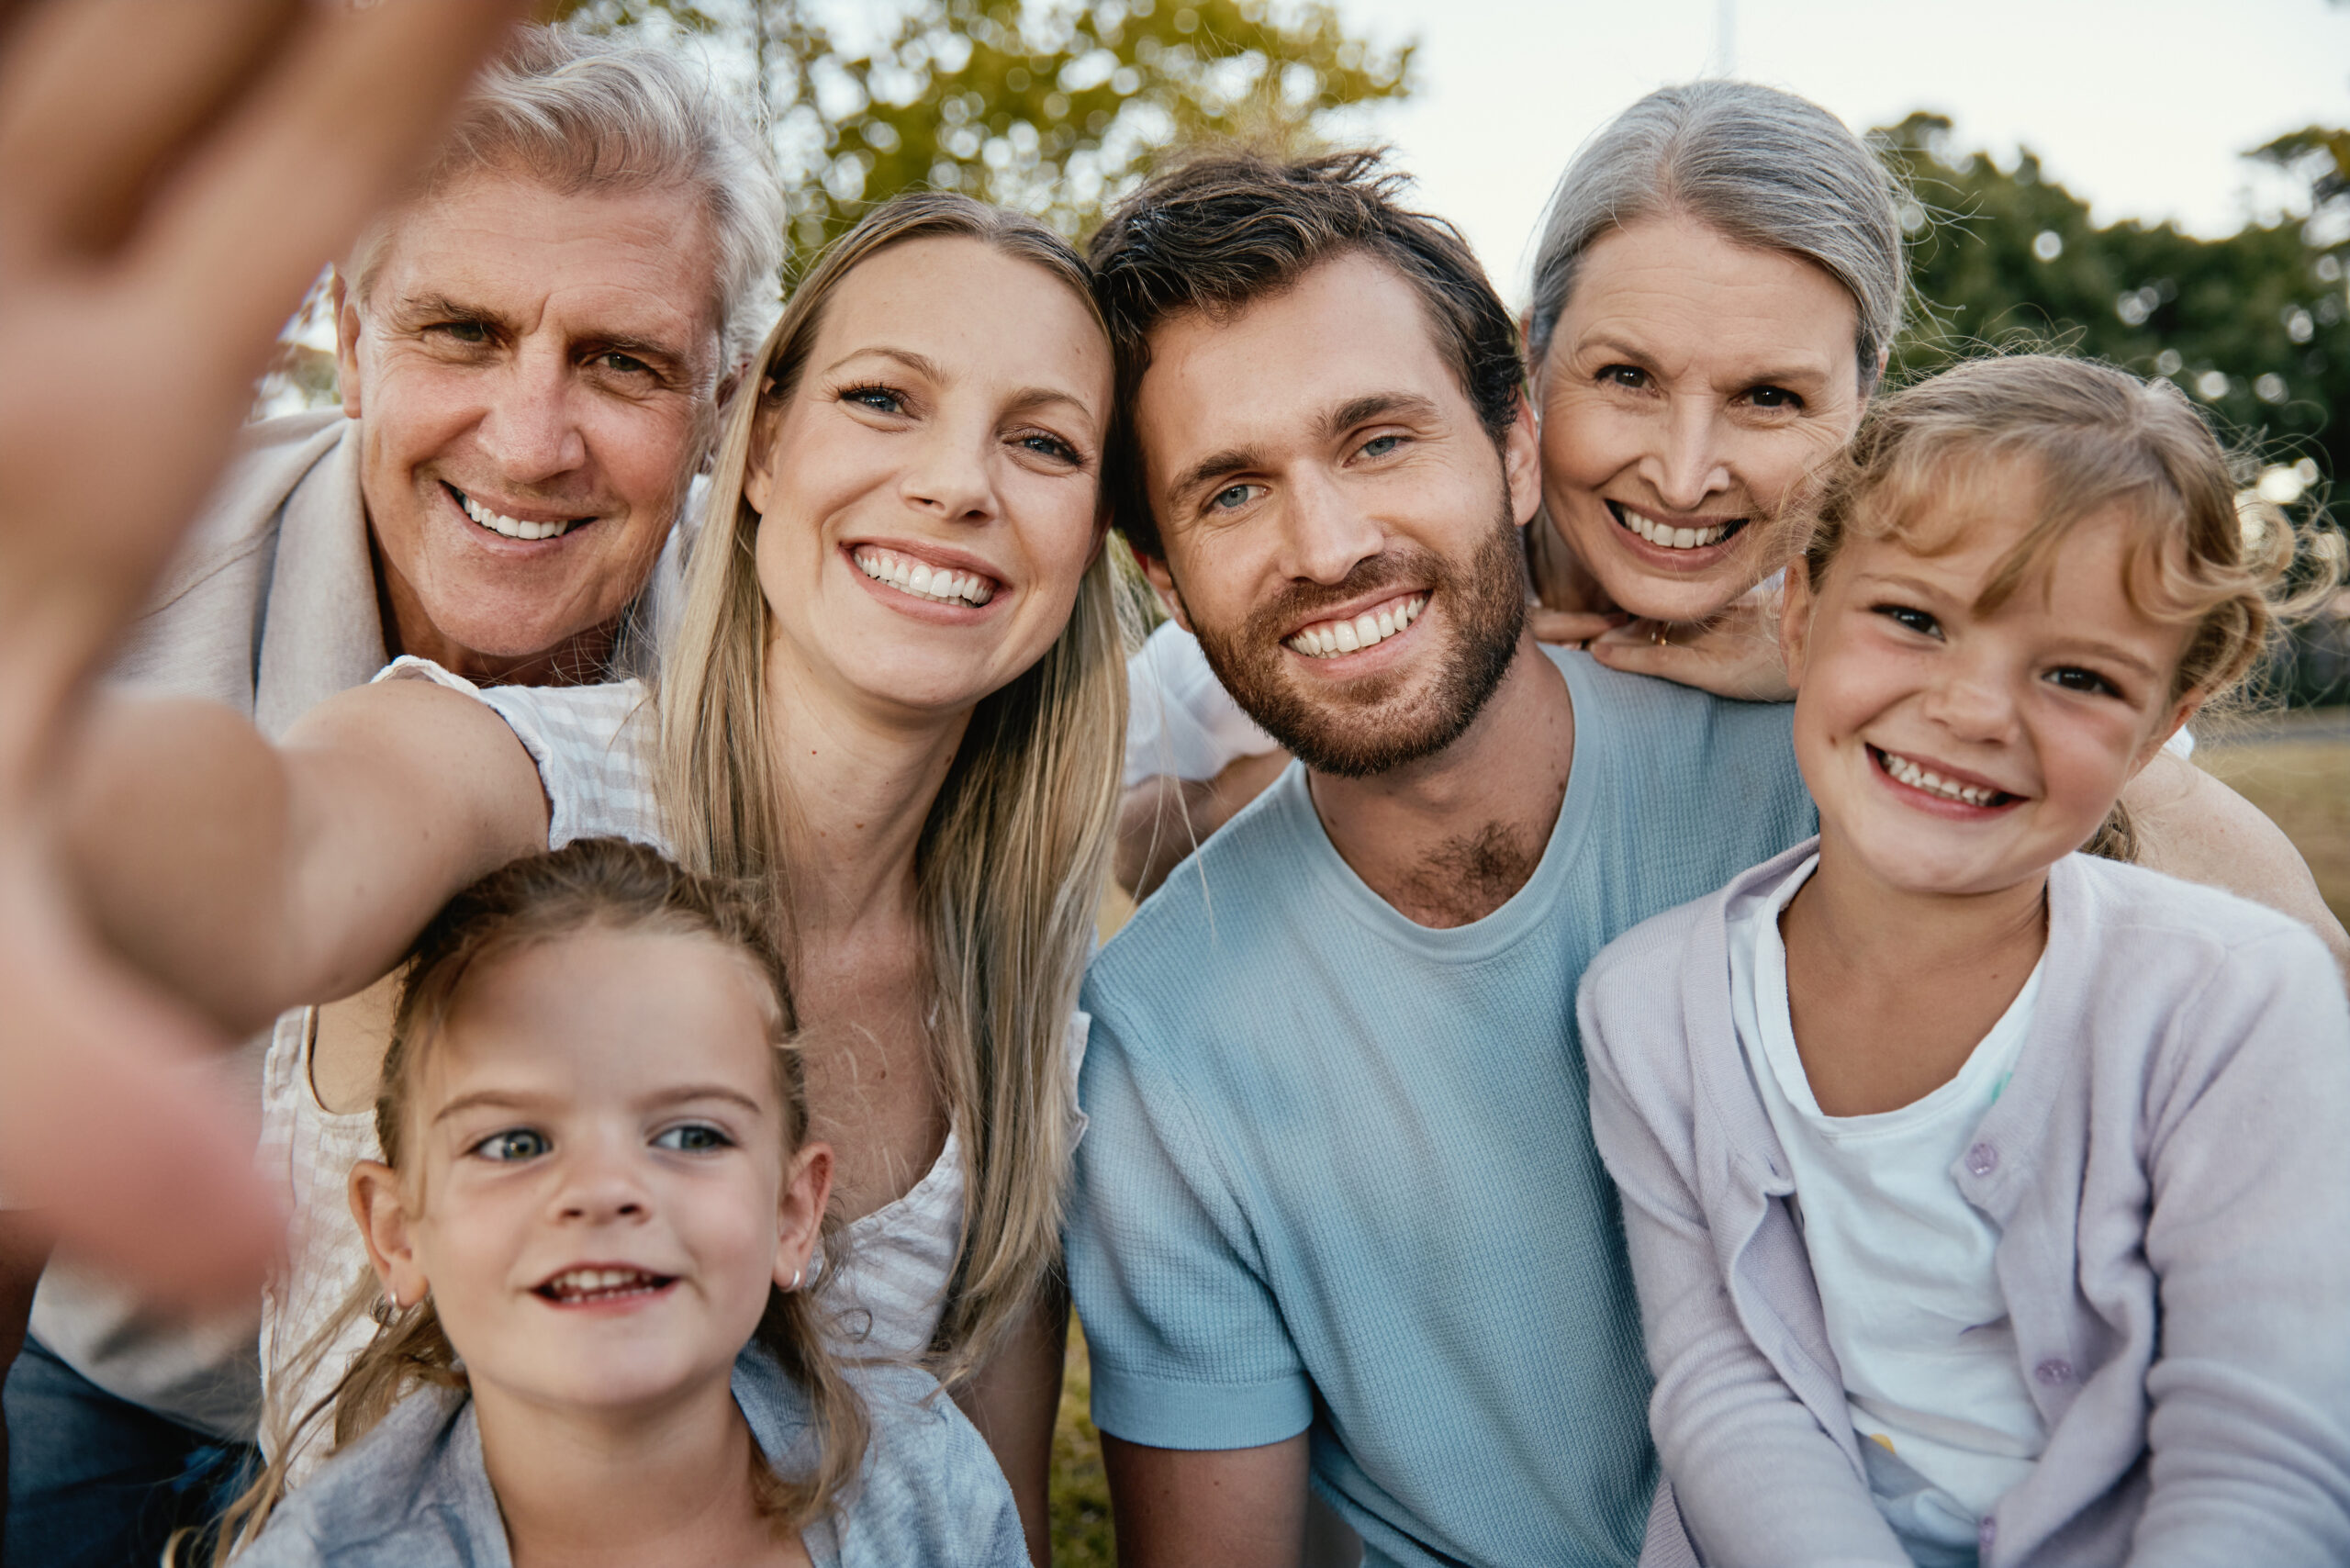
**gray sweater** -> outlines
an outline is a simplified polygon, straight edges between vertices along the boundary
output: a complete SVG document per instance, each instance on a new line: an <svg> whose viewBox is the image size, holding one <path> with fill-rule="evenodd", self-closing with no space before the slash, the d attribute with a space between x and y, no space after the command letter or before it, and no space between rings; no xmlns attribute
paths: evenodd
<svg viewBox="0 0 2350 1568"><path fill-rule="evenodd" d="M1995 1266L2049 1441L2037 1467L1983 1521L1984 1568L2017 1563L2312 1565L2350 1562L2350 1017L2341 975L2314 935L2270 910L2140 869L2075 855L2051 868L2042 992L2015 1073L1952 1173L1967 1199L2002 1228ZM1618 1184L1655 1383L1651 1425L1688 1531L1709 1564L1884 1564L1908 1562L1872 1502L1803 1240L1789 1210L1787 1167L1732 1026L1724 910L1734 894L1782 879L1814 846L1805 845L1622 936L1590 967L1579 998L1596 1143Z"/></svg>
<svg viewBox="0 0 2350 1568"><path fill-rule="evenodd" d="M486 1473L473 1402L454 1390L427 1390L403 1399L374 1431L330 1462L280 1506L259 1540L236 1560L236 1568L511 1568L500 1510ZM883 1363L846 1369L867 1402L873 1433L859 1476L834 1517L805 1530L802 1539L817 1568L1025 1568L1030 1561L1011 1491L985 1441L927 1373L904 1365ZM734 1366L733 1391L763 1452L775 1463L800 1445L809 1417L805 1398L764 1352L747 1348Z"/></svg>

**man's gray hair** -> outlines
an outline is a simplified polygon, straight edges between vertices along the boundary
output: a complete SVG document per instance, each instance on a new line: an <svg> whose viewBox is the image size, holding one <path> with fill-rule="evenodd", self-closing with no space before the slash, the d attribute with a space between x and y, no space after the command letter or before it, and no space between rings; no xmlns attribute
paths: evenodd
<svg viewBox="0 0 2350 1568"><path fill-rule="evenodd" d="M1859 385L1865 395L1877 379L1881 358L1902 325L1908 286L1897 177L1833 114L1800 96L1753 83L1712 79L1657 89L1630 106L1584 145L1563 174L1550 204L1534 267L1528 331L1531 365L1538 374L1588 248L1605 235L1655 213L1684 213L1739 244L1789 252L1816 263L1842 284L1856 304Z"/></svg>
<svg viewBox="0 0 2350 1568"><path fill-rule="evenodd" d="M776 314L786 205L774 161L758 130L704 73L664 50L584 35L565 28L532 25L518 29L512 43L477 81L443 150L417 189L423 200L483 170L515 171L567 195L598 187L629 189L682 186L696 193L708 219L715 263L712 305L725 351L721 375L750 357ZM362 299L401 217L395 211L364 235L345 273Z"/></svg>

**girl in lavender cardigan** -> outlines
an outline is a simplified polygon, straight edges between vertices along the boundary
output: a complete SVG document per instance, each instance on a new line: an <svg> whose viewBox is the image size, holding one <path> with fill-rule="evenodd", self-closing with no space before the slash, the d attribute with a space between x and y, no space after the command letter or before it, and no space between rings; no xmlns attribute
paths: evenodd
<svg viewBox="0 0 2350 1568"><path fill-rule="evenodd" d="M1690 1536L1708 1563L2321 1563L2350 1561L2350 1019L2340 975L2313 935L2266 909L2130 867L2121 787L2193 711L2243 677L2267 633L2296 537L2280 517L2240 519L2228 458L2183 397L2102 365L2034 355L1969 364L1887 398L1863 427L1789 577L1782 635L1797 690L1794 744L1821 817L1820 837L1625 935L1591 966L1579 1002L1597 1143L1618 1183L1655 1379L1652 1429Z"/></svg>

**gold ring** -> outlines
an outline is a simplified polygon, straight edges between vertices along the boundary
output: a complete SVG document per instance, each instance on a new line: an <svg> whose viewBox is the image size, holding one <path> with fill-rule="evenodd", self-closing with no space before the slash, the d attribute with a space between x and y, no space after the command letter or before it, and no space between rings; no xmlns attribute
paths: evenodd
<svg viewBox="0 0 2350 1568"><path fill-rule="evenodd" d="M1659 622L1651 635L1652 644L1658 646L1669 646L1669 638L1670 623Z"/></svg>

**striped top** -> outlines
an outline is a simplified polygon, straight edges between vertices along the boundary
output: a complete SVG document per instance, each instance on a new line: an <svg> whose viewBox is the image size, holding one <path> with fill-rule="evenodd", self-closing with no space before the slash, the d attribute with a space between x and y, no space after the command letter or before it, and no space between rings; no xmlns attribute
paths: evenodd
<svg viewBox="0 0 2350 1568"><path fill-rule="evenodd" d="M349 1170L357 1159L379 1157L372 1111L334 1114L318 1100L310 1069L316 1010L303 1008L279 1019L265 1065L262 1157L266 1173L285 1182L293 1201L287 1270L267 1293L261 1339L264 1387L273 1406L298 1414L330 1393L375 1329L364 1317L348 1325L331 1346L309 1346L369 1269L346 1198ZM476 697L507 721L538 767L550 806L549 849L585 836L617 835L670 853L653 789L654 713L643 681L562 688L479 687L425 660L403 656L376 678L426 680ZM924 1352L935 1333L962 1231L968 1167L958 1135L951 1128L934 1165L904 1196L845 1226L843 1267L821 1290L843 1327L845 1354L910 1360ZM1086 1015L1073 1014L1066 1041L1071 1099L1087 1035ZM297 1479L322 1457L316 1439L297 1462Z"/></svg>

